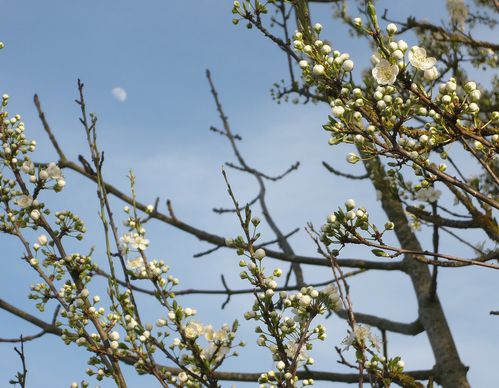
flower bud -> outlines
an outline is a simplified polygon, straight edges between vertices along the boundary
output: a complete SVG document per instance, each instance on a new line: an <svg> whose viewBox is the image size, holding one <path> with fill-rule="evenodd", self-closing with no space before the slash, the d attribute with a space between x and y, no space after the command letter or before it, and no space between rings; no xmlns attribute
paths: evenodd
<svg viewBox="0 0 499 388"><path fill-rule="evenodd" d="M389 34L395 34L397 31L398 30L396 25L393 23L391 23L387 25L386 29Z"/></svg>
<svg viewBox="0 0 499 388"><path fill-rule="evenodd" d="M354 200L352 199L348 199L345 203L346 208L349 210L355 208L356 205Z"/></svg>
<svg viewBox="0 0 499 388"><path fill-rule="evenodd" d="M260 248L254 252L254 255L255 259L260 260L262 260L266 255L266 253L264 249Z"/></svg>
<svg viewBox="0 0 499 388"><path fill-rule="evenodd" d="M318 33L320 33L321 32L323 27L322 26L320 23L316 23L314 26L314 30Z"/></svg>
<svg viewBox="0 0 499 388"><path fill-rule="evenodd" d="M344 71L349 72L353 70L354 66L354 62L351 60L349 59L344 62L343 63L342 67Z"/></svg>
<svg viewBox="0 0 499 388"><path fill-rule="evenodd" d="M314 64L313 71L312 69L314 75L319 76L324 74L325 70L324 66L319 64L315 65Z"/></svg>

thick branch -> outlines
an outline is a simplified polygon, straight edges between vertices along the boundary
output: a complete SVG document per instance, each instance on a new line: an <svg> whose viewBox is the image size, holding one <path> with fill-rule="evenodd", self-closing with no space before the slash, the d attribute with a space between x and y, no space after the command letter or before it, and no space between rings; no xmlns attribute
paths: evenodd
<svg viewBox="0 0 499 388"><path fill-rule="evenodd" d="M406 209L409 212L415 215L419 218L423 220L431 223L437 226L445 226L453 228L465 229L474 228L481 228L474 220L455 220L442 217L438 215L434 215L420 208L412 206L407 206Z"/></svg>
<svg viewBox="0 0 499 388"><path fill-rule="evenodd" d="M52 323L48 323L14 306L2 299L0 299L0 308L24 320L29 322L42 329L46 333L58 335L62 335L62 330L58 328Z"/></svg>
<svg viewBox="0 0 499 388"><path fill-rule="evenodd" d="M354 312L355 318L357 322L362 323L379 328L380 330L384 330L398 333L402 334L415 336L423 332L424 328L421 323L418 319L413 322L409 323L403 323L390 320L372 315ZM343 310L339 310L336 314L340 317L344 319L348 319L347 311Z"/></svg>

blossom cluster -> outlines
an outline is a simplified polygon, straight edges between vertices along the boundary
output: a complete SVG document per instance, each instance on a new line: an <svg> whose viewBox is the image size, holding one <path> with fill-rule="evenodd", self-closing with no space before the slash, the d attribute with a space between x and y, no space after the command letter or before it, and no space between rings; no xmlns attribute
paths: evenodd
<svg viewBox="0 0 499 388"><path fill-rule="evenodd" d="M258 335L257 344L270 350L275 364L275 369L261 375L259 381L262 386L277 386L281 383L291 383L296 387L299 383L296 373L300 366L313 364L315 360L307 354L313 347L313 341L318 339L322 341L326 340L326 329L321 323L313 327L312 322L316 317L341 308L341 302L336 286L331 284L320 290L310 286L303 287L297 292L279 290L277 280L282 274L282 269L276 268L270 273L266 272L264 265L266 253L263 248L254 249L253 244L259 236L255 231L261 220L255 217L251 221L255 229L253 235L255 239L250 239L249 244L241 235L234 239L227 239L226 245L237 249L239 255L247 257L240 260L239 264L243 269L240 275L242 279L247 279L255 288L255 299L252 309L243 316L248 320L255 320L258 324L255 330ZM313 384L313 379L306 379L300 382L303 386Z"/></svg>
<svg viewBox="0 0 499 388"><path fill-rule="evenodd" d="M430 156L439 155L441 159L447 159L449 146L465 135L473 139L470 152L481 154L487 162L495 159L499 135L487 129L499 120L499 112L491 112L488 117L480 116L479 102L482 96L480 89L473 80L459 86L456 78L451 77L437 87L434 82L440 78L436 67L437 59L428 55L425 48L417 46L410 47L404 40L392 41L398 27L391 23L387 28L387 35L371 58L374 67L371 72L377 86L367 79L365 88L358 87L352 81L345 79L340 66L349 56L335 51L331 56L320 50L324 43L305 42L303 32L295 33L294 47L303 55L314 60L312 65L306 60L300 61L305 85L314 86L323 94L330 96L331 115L324 129L330 133L329 145L347 143L355 145L360 153L349 152L346 157L347 162L354 164L362 160L367 161L373 157L380 155L396 158L401 166L410 165L415 175L422 177L415 187L416 191L433 186L434 182L445 177L447 167L445 163L430 160ZM414 125L414 119L420 120L424 125ZM362 21L355 21L356 25L361 29ZM326 52L330 53L330 46L326 45ZM387 172L398 174L396 169Z"/></svg>
<svg viewBox="0 0 499 388"><path fill-rule="evenodd" d="M0 138L2 145L0 156L4 167L0 173L0 231L19 238L25 248L24 259L42 280L31 286L29 298L35 301L38 310L45 311L47 305L56 301L61 308L55 324L61 331L61 338L67 345L75 344L91 352L86 373L100 381L108 376L120 382L120 371L109 366L117 360L134 361L134 366L139 373L150 373L168 384L193 387L202 386L227 357L237 356L235 349L245 343L233 344L238 324L224 325L218 330L194 320L195 309L180 307L173 290L180 280L169 274L169 266L159 259L148 260L146 254L150 243L136 208L125 208L126 218L124 225L128 230L116 239L116 253L109 243L105 252L109 262L109 275L92 259L93 247L88 255L67 251L66 238L82 240L86 231L84 221L70 210L52 211L42 200L46 191L59 192L67 185L61 167L56 163L40 164L33 161L30 155L36 148L36 142L26 139L25 126L20 115L9 116L6 110L9 100L7 95L2 96L0 114ZM131 282L148 280L154 288L154 296L161 306L160 316L154 324L144 321L139 312ZM153 356L160 353L180 368L181 372L175 374L165 371L158 372ZM107 299L94 292L100 287L92 282L97 274L108 277ZM117 272L120 265L128 282L120 284ZM36 230L35 241L31 242L25 229ZM103 223L107 227L109 220L103 211L99 214ZM150 205L145 212L150 215L153 209ZM88 387L88 382L82 381L81 386Z"/></svg>
<svg viewBox="0 0 499 388"><path fill-rule="evenodd" d="M387 221L382 230L370 222L369 218L369 214L364 207L358 207L353 199L349 199L344 203L345 208L341 208L327 216L327 221L321 228L321 242L327 246L334 245L339 245L339 249L334 249L331 251L334 256L338 255L340 250L348 243L354 243L358 244L367 242L368 240L382 242L383 235L387 231L393 230L395 226L393 222ZM373 252L376 256L389 256L385 252L379 249L374 249ZM366 237L362 236L364 234L368 235Z"/></svg>

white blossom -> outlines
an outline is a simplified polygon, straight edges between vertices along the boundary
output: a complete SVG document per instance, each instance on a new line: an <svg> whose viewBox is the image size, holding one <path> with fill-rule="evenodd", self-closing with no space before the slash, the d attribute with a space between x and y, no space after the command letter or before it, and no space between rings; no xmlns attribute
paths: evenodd
<svg viewBox="0 0 499 388"><path fill-rule="evenodd" d="M394 83L399 72L399 67L395 64L392 65L390 62L385 59L380 59L372 71L373 76L380 85L390 85Z"/></svg>
<svg viewBox="0 0 499 388"><path fill-rule="evenodd" d="M29 196L25 195L21 195L16 201L17 204L22 208L27 208L31 206L33 202L33 198Z"/></svg>
<svg viewBox="0 0 499 388"><path fill-rule="evenodd" d="M27 160L23 162L22 167L21 167L24 172L28 173L34 170L34 163L31 161Z"/></svg>
<svg viewBox="0 0 499 388"><path fill-rule="evenodd" d="M57 164L53 162L49 164L46 170L47 173L50 178L58 180L62 178L62 174L61 169L56 165Z"/></svg>
<svg viewBox="0 0 499 388"><path fill-rule="evenodd" d="M429 188L424 188L419 190L416 194L416 199L426 202L435 202L439 199L441 195L441 191L437 190L432 187L427 187Z"/></svg>
<svg viewBox="0 0 499 388"><path fill-rule="evenodd" d="M356 324L353 329L349 334L342 342L345 346L345 350L348 350L352 346L353 346L355 342L360 343L365 343L367 339L371 344L373 346L377 348L379 345L379 340L371 332L368 326Z"/></svg>
<svg viewBox="0 0 499 388"><path fill-rule="evenodd" d="M427 70L433 67L436 63L436 58L432 57L428 57L425 49L417 46L413 46L409 52L409 60L412 65L416 68L420 70Z"/></svg>
<svg viewBox="0 0 499 388"><path fill-rule="evenodd" d="M131 243L131 244L134 249L145 250L149 244L149 240L139 235L135 235Z"/></svg>
<svg viewBox="0 0 499 388"><path fill-rule="evenodd" d="M182 383L186 382L188 380L188 376L186 372L180 372L177 377L178 377L178 380Z"/></svg>
<svg viewBox="0 0 499 388"><path fill-rule="evenodd" d="M185 330L185 334L187 338L193 339L203 334L203 327L201 323L194 321L190 321L186 326L184 330Z"/></svg>
<svg viewBox="0 0 499 388"><path fill-rule="evenodd" d="M142 257L140 256L139 256L132 259L127 260L127 267L132 270L140 269L144 268L144 261Z"/></svg>

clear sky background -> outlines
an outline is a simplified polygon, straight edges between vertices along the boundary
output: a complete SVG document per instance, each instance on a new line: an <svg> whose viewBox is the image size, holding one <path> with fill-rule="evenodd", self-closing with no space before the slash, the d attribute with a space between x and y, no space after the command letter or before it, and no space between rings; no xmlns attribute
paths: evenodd
<svg viewBox="0 0 499 388"><path fill-rule="evenodd" d="M268 200L272 215L285 233L301 226L301 232L290 240L297 253L315 255L315 249L303 229L308 220L319 226L328 214L350 197L366 206L379 225L386 221L370 184L347 181L332 177L320 164L324 160L346 169L347 147L330 148L321 127L329 113L327 106L276 104L269 95L270 85L286 76L286 60L280 51L256 31L233 26L230 0L113 1L109 0L68 1L0 0L0 38L7 46L0 54L0 92L11 95L10 111L23 115L28 135L39 142L38 160L49 161L56 158L41 128L32 103L33 93L38 93L53 129L70 158L87 153L75 103L77 77L85 81L88 108L99 115L99 141L106 154L105 176L115 185L127 191L127 171L132 168L137 175L139 200L150 204L159 195L163 212L166 198L171 198L178 218L222 236L236 236L240 232L234 215L218 216L210 209L231 205L220 173L223 162L234 159L226 140L208 131L209 125L220 125L204 74L209 67L234 130L244 138L240 148L249 163L271 175L279 174L299 159L301 167L284 181L268 184ZM496 272L480 268L440 271L439 292L464 364L471 366L469 377L473 387L491 387L498 357L497 319L487 314L497 307L498 284ZM247 286L238 279L238 257L230 250L220 250L210 256L193 260L192 255L210 246L157 221L148 225L151 244L149 256L163 258L171 267L171 273L181 279L180 289L195 287L221 289L220 274L224 274L233 289ZM354 308L359 312L376 313L405 323L416 319L416 302L409 279L405 275L372 272L359 276L351 281ZM73 381L85 379L86 353L75 346L67 347L55 337L47 336L26 345L29 387L67 387ZM67 172L67 188L60 195L45 198L54 210L70 209L81 215L89 229L87 238L73 249L85 253L93 245L97 245L95 260L104 263L94 186L76 175ZM35 278L20 259L21 248L14 239L1 235L3 269L0 273L0 296L8 301L33 311L34 303L25 299ZM357 69L367 66L371 53L365 42L351 39L345 28L332 20L330 6L315 6L314 21L320 21L335 49L350 53ZM239 318L252 305L249 297L234 297L225 311L220 310L224 297L183 297L182 304L199 309L199 319L217 325ZM389 353L402 355L409 369L431 368L434 362L426 336L406 337L389 334ZM222 370L265 371L272 367L270 356L254 346L253 324L243 323L238 337L250 344L237 359L228 361ZM380 1L379 10L390 5L394 17L404 18L411 15L437 22L446 17L445 1ZM337 365L334 349L346 335L347 324L334 316L327 321L329 339L311 355L318 361L314 369L349 372ZM0 336L13 337L35 333L37 329L0 310ZM4 386L20 366L11 344L0 344L0 386ZM256 180L229 169L229 176L241 203L252 199L258 190ZM330 279L330 271L322 267L306 271L306 280L312 282ZM127 371L131 387L155 387L153 380ZM473 252L445 239L442 248L448 252L471 256ZM145 300L145 313L152 321L165 314L157 305ZM350 249L345 256L371 258L367 251ZM264 224L264 241L274 238ZM476 79L484 83L489 78L475 72ZM424 243L430 243L428 232L420 234ZM125 89L127 98L121 93L111 93L114 88ZM272 262L267 265L288 268L284 263ZM406 36L409 45L416 44L413 35ZM114 200L117 215L122 204ZM100 386L113 387L109 380ZM50 321L51 311L42 316ZM484 30L482 36L492 33Z"/></svg>

